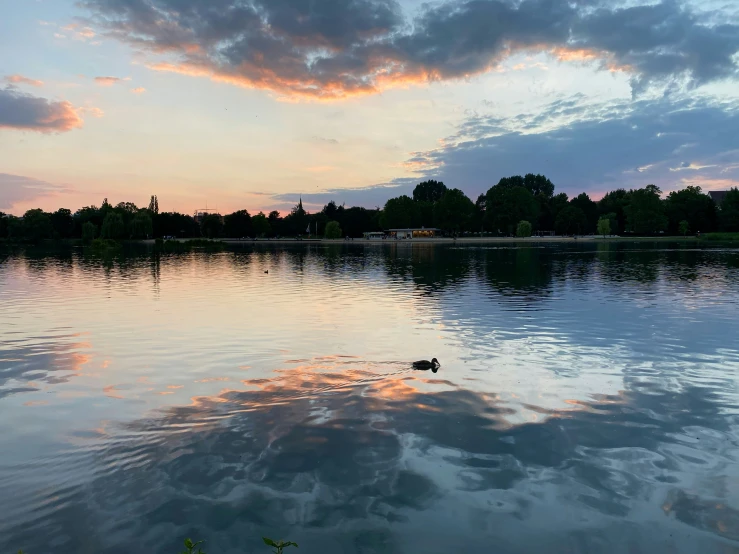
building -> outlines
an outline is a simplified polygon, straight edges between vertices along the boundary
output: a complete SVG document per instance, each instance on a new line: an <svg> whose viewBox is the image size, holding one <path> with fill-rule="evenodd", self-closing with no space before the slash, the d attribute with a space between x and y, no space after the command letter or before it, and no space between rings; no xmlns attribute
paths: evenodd
<svg viewBox="0 0 739 554"><path fill-rule="evenodd" d="M729 191L725 190L721 191L709 191L708 193L712 199L715 203L720 205Z"/></svg>
<svg viewBox="0 0 739 554"><path fill-rule="evenodd" d="M365 240L382 240L386 237L385 233L381 231L376 231L378 232L365 232L364 231L363 236Z"/></svg>
<svg viewBox="0 0 739 554"><path fill-rule="evenodd" d="M436 228L408 228L406 229L390 229L389 231L391 238L402 239L425 238L434 238L440 230Z"/></svg>

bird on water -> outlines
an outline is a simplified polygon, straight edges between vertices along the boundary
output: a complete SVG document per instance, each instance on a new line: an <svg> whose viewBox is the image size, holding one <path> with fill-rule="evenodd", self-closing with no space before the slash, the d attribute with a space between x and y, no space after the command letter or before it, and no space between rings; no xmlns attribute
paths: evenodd
<svg viewBox="0 0 739 554"><path fill-rule="evenodd" d="M436 358L432 358L432 361L425 360L421 360L413 362L412 365L413 369L418 370L427 370L431 369L435 373L438 371L440 364Z"/></svg>

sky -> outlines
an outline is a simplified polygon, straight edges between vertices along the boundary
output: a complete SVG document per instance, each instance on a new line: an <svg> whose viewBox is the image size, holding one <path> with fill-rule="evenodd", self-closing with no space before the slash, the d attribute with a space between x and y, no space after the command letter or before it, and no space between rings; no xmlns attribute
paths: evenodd
<svg viewBox="0 0 739 554"><path fill-rule="evenodd" d="M35 207L51 210L130 201L144 207L155 193L161 210L191 213L206 206L227 213L240 209L287 211L301 197L310 212L330 201L368 207L382 206L389 197L410 193L416 183L434 177L474 198L505 176L541 172L554 182L557 191L575 195L585 191L596 200L608 190L656 184L665 192L696 184L706 190L723 190L739 184L739 1L723 0L645 2L613 0L467 0L428 2L409 0L0 0L0 211L18 214Z"/></svg>

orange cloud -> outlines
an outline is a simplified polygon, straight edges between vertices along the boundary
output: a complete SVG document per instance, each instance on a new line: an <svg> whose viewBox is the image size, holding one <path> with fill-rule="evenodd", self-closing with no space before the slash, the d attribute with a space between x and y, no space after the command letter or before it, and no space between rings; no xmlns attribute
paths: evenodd
<svg viewBox="0 0 739 554"><path fill-rule="evenodd" d="M9 83L14 84L24 84L37 87L40 87L44 85L43 81L33 79L17 74L13 74L15 75L6 76L4 80Z"/></svg>
<svg viewBox="0 0 739 554"><path fill-rule="evenodd" d="M623 64L620 65L615 62L612 54L594 49L578 48L580 49L573 49L565 47L555 47L548 52L559 61L587 63L598 60L602 61L603 67L611 72L620 72L633 71L630 66Z"/></svg>
<svg viewBox="0 0 739 554"><path fill-rule="evenodd" d="M108 87L120 82L124 81L128 81L131 79L128 77L124 78L120 78L111 76L99 76L94 78L94 80L99 86L103 86Z"/></svg>
<svg viewBox="0 0 739 554"><path fill-rule="evenodd" d="M131 92L135 94L141 94L147 91L146 90L144 87L137 87L132 89L131 88Z"/></svg>

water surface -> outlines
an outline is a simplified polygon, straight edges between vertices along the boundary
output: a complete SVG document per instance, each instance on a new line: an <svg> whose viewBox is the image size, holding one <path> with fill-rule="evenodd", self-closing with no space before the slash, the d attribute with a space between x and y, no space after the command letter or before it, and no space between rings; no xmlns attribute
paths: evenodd
<svg viewBox="0 0 739 554"><path fill-rule="evenodd" d="M16 252L0 265L0 552L107 554L135 552L176 553L185 535L206 540L208 554L262 552L261 535L294 540L305 553L496 552L739 553L739 250L728 248L665 247L635 243L526 246L383 245L259 247L221 253L129 254L109 258L91 257L78 250L60 253ZM409 362L435 356L443 363L438 373L413 371Z"/></svg>

